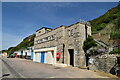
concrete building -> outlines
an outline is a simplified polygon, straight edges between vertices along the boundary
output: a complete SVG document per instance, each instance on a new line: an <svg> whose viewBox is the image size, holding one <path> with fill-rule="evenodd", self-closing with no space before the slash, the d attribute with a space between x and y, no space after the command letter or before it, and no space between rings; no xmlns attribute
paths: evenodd
<svg viewBox="0 0 120 80"><path fill-rule="evenodd" d="M20 58L33 59L33 56L34 52L33 51L34 47L33 46L26 48L13 52L15 53L13 54L17 54L19 58Z"/></svg>
<svg viewBox="0 0 120 80"><path fill-rule="evenodd" d="M28 59L33 59L33 54L34 52L33 51L34 47L32 46L33 47L28 47L22 50L22 54L23 58Z"/></svg>
<svg viewBox="0 0 120 80"><path fill-rule="evenodd" d="M87 35L91 35L91 27L89 26L85 27L85 24L83 24L78 22L69 26L65 26L63 25L59 27L54 29L46 28L44 27L36 31L36 36L34 40L34 52L35 52L34 56L33 61L44 63L51 64L55 64L60 63L67 64L68 66L72 65L70 66L86 66L86 59L85 54L82 47L83 47L83 43L86 39L86 32L87 34Z"/></svg>

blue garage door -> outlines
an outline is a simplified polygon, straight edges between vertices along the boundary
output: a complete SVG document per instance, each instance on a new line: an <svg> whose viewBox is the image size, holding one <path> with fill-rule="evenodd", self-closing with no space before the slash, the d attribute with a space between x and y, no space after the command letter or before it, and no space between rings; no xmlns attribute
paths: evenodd
<svg viewBox="0 0 120 80"><path fill-rule="evenodd" d="M45 53L46 52L41 52L41 61L39 62L44 63Z"/></svg>

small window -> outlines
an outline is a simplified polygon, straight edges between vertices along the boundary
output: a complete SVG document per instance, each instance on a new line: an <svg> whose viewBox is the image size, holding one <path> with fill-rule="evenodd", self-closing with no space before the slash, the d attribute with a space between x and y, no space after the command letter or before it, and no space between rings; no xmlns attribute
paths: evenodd
<svg viewBox="0 0 120 80"><path fill-rule="evenodd" d="M68 30L68 34L70 37L71 33L71 32L72 31Z"/></svg>
<svg viewBox="0 0 120 80"><path fill-rule="evenodd" d="M46 40L48 40L48 37L46 37Z"/></svg>
<svg viewBox="0 0 120 80"><path fill-rule="evenodd" d="M38 44L38 40L36 40L36 44Z"/></svg>
<svg viewBox="0 0 120 80"><path fill-rule="evenodd" d="M41 33L41 31L38 32Z"/></svg>
<svg viewBox="0 0 120 80"><path fill-rule="evenodd" d="M40 39L40 43L42 43L42 39Z"/></svg>
<svg viewBox="0 0 120 80"><path fill-rule="evenodd" d="M48 40L51 40L51 38L52 37L48 36Z"/></svg>
<svg viewBox="0 0 120 80"><path fill-rule="evenodd" d="M44 41L48 41L48 37L47 37L42 40Z"/></svg>
<svg viewBox="0 0 120 80"><path fill-rule="evenodd" d="M68 31L68 35L71 36L73 35L73 29L69 30Z"/></svg>
<svg viewBox="0 0 120 80"><path fill-rule="evenodd" d="M38 43L40 43L40 40L38 40Z"/></svg>
<svg viewBox="0 0 120 80"><path fill-rule="evenodd" d="M51 35L51 40L54 39L54 35Z"/></svg>

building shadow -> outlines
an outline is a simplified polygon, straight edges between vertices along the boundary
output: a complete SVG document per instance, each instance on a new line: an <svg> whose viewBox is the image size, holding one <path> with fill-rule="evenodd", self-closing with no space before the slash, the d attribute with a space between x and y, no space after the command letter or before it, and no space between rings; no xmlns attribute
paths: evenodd
<svg viewBox="0 0 120 80"><path fill-rule="evenodd" d="M3 76L1 77L10 76L10 74L3 74Z"/></svg>
<svg viewBox="0 0 120 80"><path fill-rule="evenodd" d="M120 57L117 57L117 61L115 61L115 65L110 69L110 73L114 75L118 75L116 76L120 77L120 59L119 61ZM118 58L119 58L119 59L118 60Z"/></svg>
<svg viewBox="0 0 120 80"><path fill-rule="evenodd" d="M110 69L110 73L114 75L116 75L116 69L117 68L113 67Z"/></svg>

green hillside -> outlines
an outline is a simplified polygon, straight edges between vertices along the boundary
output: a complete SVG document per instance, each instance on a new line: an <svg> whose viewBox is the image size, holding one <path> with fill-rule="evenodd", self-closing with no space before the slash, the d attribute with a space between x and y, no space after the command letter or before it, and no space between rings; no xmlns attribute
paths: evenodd
<svg viewBox="0 0 120 80"><path fill-rule="evenodd" d="M91 23L92 28L92 32L93 38L102 40L103 41L111 45L115 45L120 44L120 5L117 6L109 10L103 15L95 19L90 21Z"/></svg>
<svg viewBox="0 0 120 80"><path fill-rule="evenodd" d="M119 22L117 21L120 21L120 5L118 5L118 6L113 8L109 10L107 11L109 12L107 12L103 15L95 19L90 21L92 26L92 33L97 33L101 30L105 28L107 25L108 24L112 23L115 24L116 28ZM119 26L120 28L120 23Z"/></svg>
<svg viewBox="0 0 120 80"><path fill-rule="evenodd" d="M11 47L8 49L8 53L13 53L15 51L26 48L32 46L34 46L34 40L35 34L34 34L32 35L31 35L25 38L25 40L24 38L22 42L15 47Z"/></svg>

